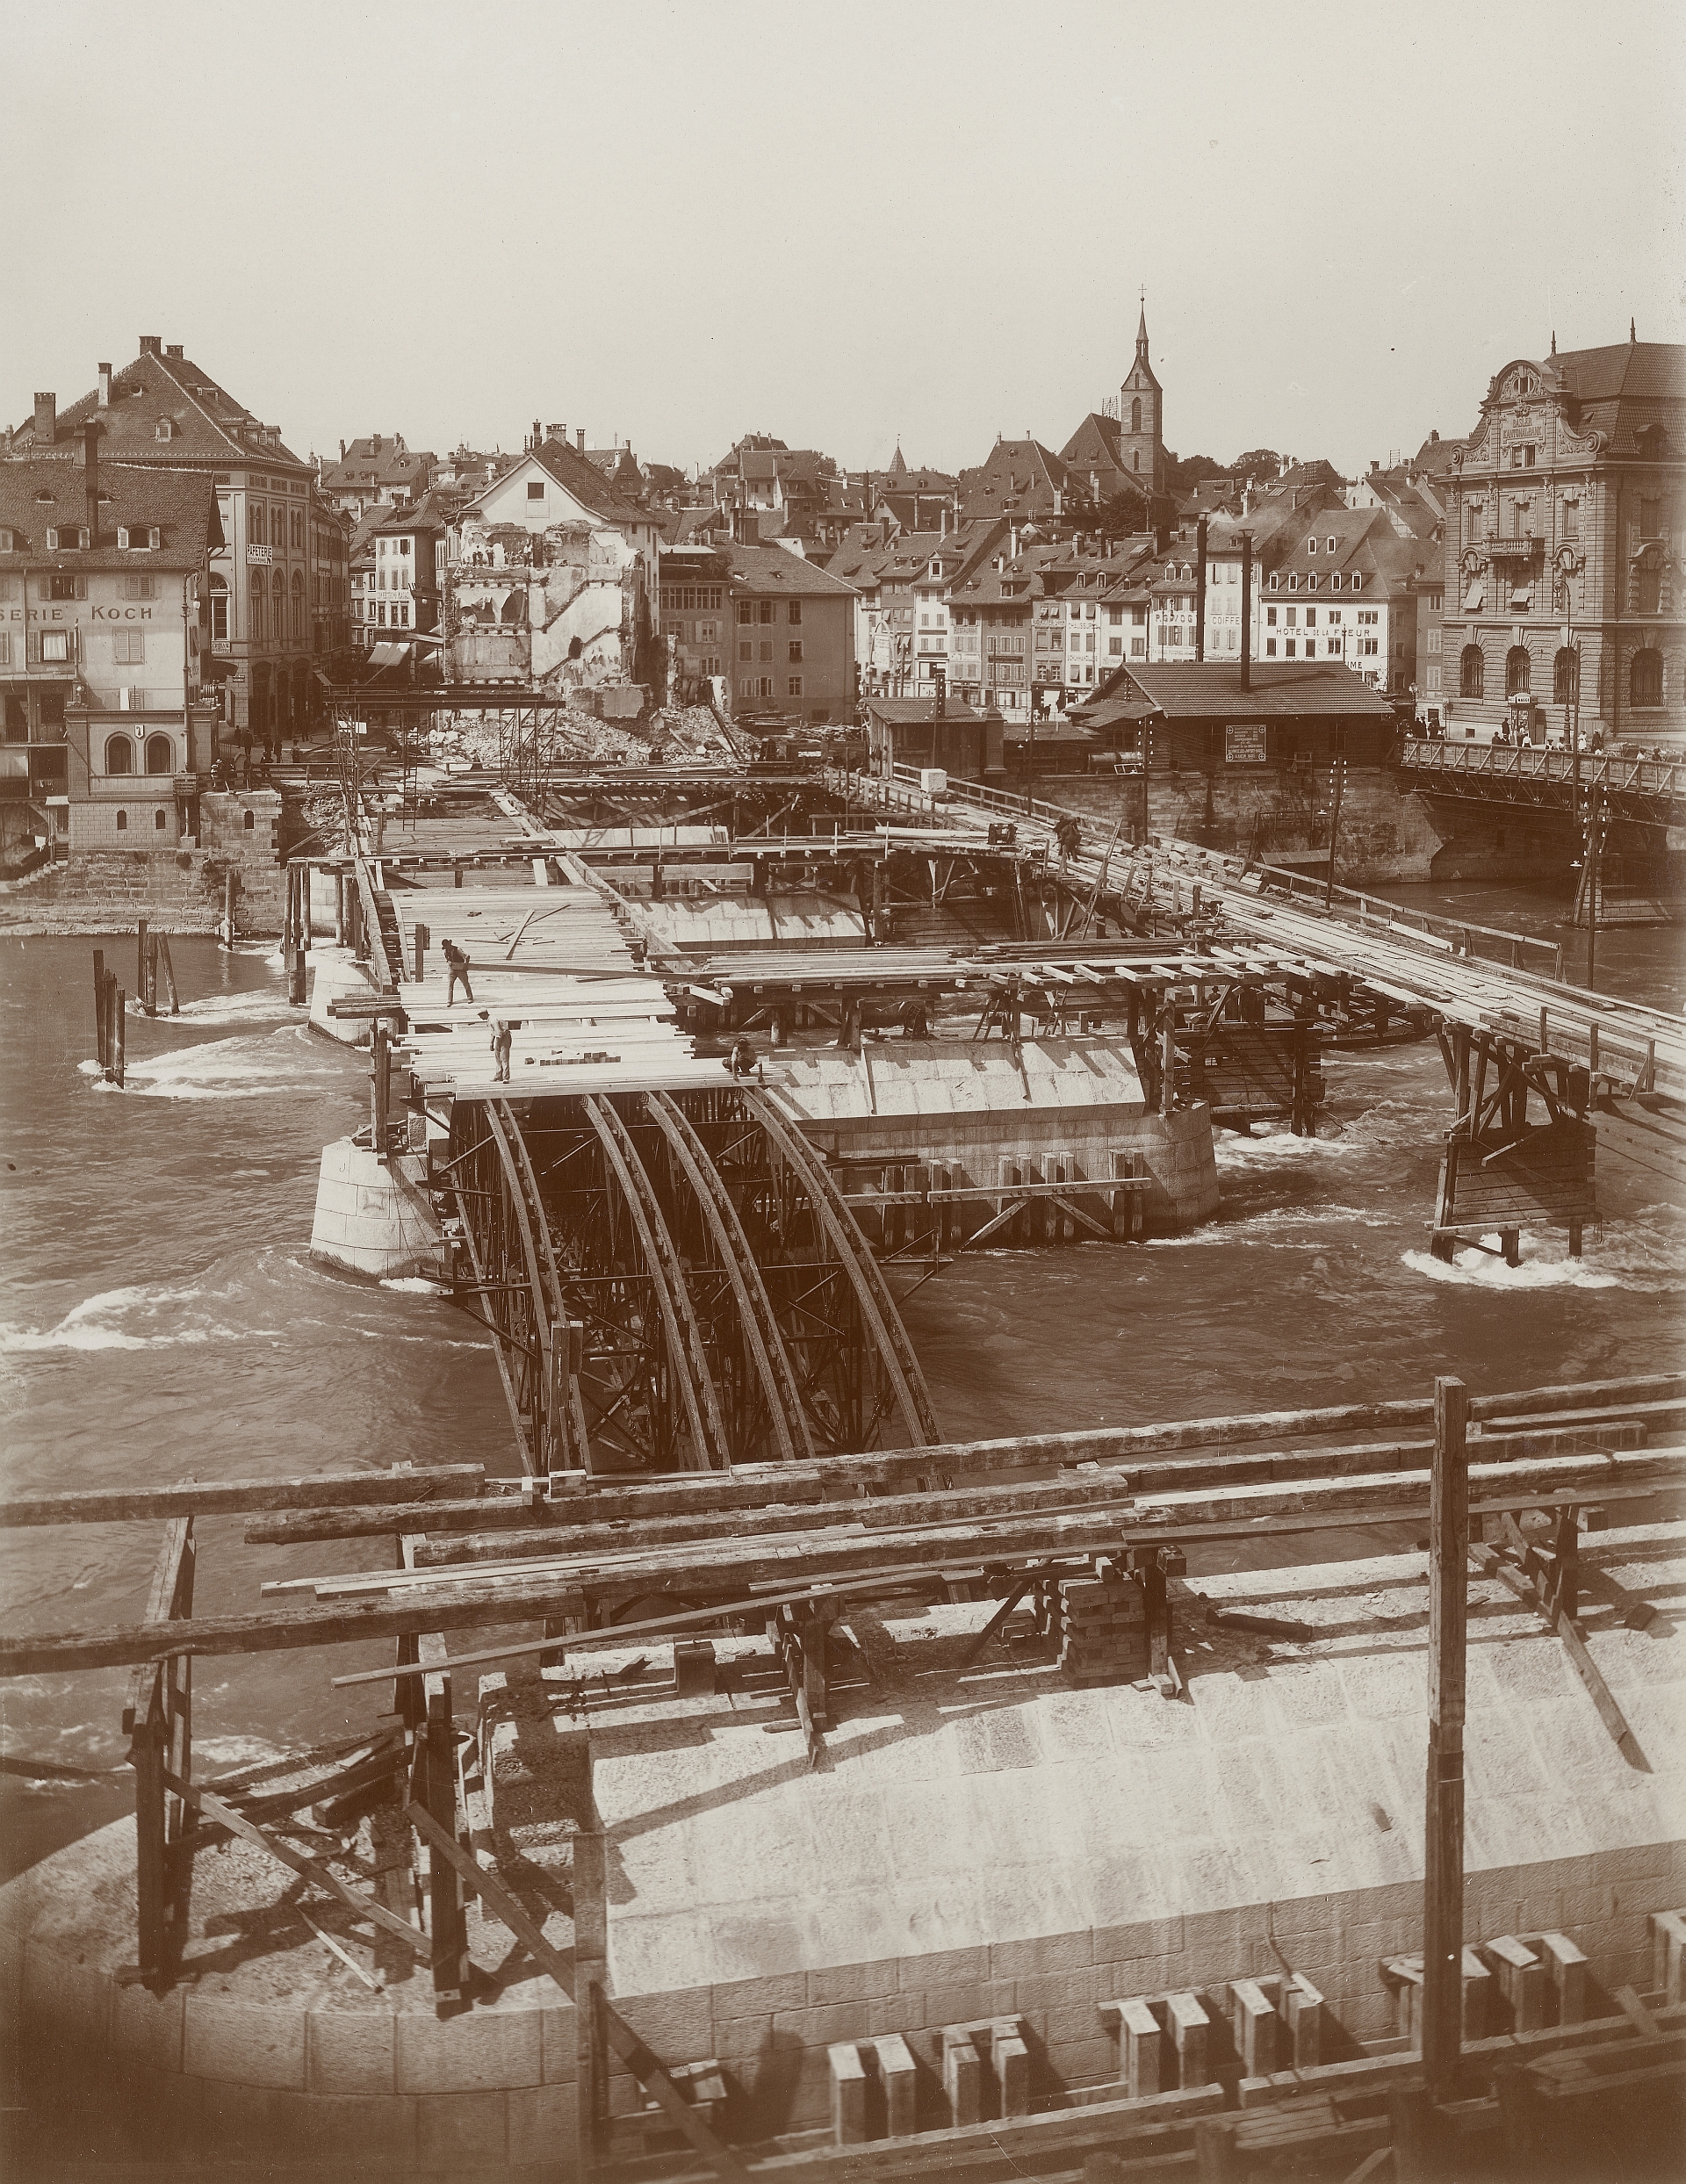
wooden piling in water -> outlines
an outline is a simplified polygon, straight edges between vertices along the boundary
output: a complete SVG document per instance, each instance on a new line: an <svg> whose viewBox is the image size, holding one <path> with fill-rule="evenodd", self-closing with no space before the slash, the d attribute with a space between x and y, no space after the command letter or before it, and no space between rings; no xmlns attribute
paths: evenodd
<svg viewBox="0 0 1686 2184"><path fill-rule="evenodd" d="M103 1070L106 1064L104 981L105 977L103 951L97 948L93 951L94 1001L95 1013L96 1060Z"/></svg>
<svg viewBox="0 0 1686 2184"><path fill-rule="evenodd" d="M335 939L336 947L344 948L347 944L347 895L346 878L344 873L336 871L334 876L335 897Z"/></svg>
<svg viewBox="0 0 1686 2184"><path fill-rule="evenodd" d="M224 874L224 910L220 935L221 945L227 948L234 947L235 933L235 906L237 890L237 876L232 869Z"/></svg>
<svg viewBox="0 0 1686 2184"><path fill-rule="evenodd" d="M142 915L137 923L137 971L136 991L138 1004L146 1013L150 1013L148 974L148 920Z"/></svg>
<svg viewBox="0 0 1686 2184"><path fill-rule="evenodd" d="M114 987L113 1080L120 1089L124 1087L125 1077L126 998L123 989Z"/></svg>
<svg viewBox="0 0 1686 2184"><path fill-rule="evenodd" d="M180 1014L180 1003L167 935L160 934L157 938L157 955L162 969L170 1014L174 1016Z"/></svg>
<svg viewBox="0 0 1686 2184"><path fill-rule="evenodd" d="M1429 1727L1426 1790L1423 1919L1423 2060L1430 2095L1451 2098L1461 2051L1465 1775L1463 1748L1465 1712L1469 1511L1466 1433L1468 1392L1460 1379L1440 1377L1435 1383L1435 1445L1430 1477L1429 1640Z"/></svg>

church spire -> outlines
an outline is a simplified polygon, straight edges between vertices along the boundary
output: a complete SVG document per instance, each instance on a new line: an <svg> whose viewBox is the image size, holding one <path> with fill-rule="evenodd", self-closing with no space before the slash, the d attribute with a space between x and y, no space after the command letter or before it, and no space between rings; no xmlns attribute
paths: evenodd
<svg viewBox="0 0 1686 2184"><path fill-rule="evenodd" d="M1135 344L1136 353L1139 359L1144 362L1148 360L1149 337L1145 317L1145 288L1141 291L1141 311Z"/></svg>

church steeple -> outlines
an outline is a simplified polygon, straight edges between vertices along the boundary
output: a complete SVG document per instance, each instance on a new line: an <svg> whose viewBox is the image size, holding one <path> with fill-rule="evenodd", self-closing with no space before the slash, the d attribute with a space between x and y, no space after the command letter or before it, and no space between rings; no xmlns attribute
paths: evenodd
<svg viewBox="0 0 1686 2184"><path fill-rule="evenodd" d="M1121 468L1150 495L1164 491L1167 463L1163 434L1163 392L1151 367L1143 289L1132 368L1120 386L1119 458Z"/></svg>

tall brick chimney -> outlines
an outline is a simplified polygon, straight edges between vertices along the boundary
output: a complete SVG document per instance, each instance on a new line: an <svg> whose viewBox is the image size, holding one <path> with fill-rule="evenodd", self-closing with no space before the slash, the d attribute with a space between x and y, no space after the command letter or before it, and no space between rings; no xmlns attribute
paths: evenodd
<svg viewBox="0 0 1686 2184"><path fill-rule="evenodd" d="M1208 518L1203 514L1199 519L1197 528L1197 588L1195 604L1195 651L1197 662L1204 663L1206 656L1206 631L1207 562Z"/></svg>
<svg viewBox="0 0 1686 2184"><path fill-rule="evenodd" d="M54 392L36 392L34 395L33 438L36 446L50 445L55 437L56 427L56 397Z"/></svg>
<svg viewBox="0 0 1686 2184"><path fill-rule="evenodd" d="M96 422L89 421L83 427L84 465L85 522L89 532L90 546L97 547L99 541L98 487L98 441L102 428Z"/></svg>
<svg viewBox="0 0 1686 2184"><path fill-rule="evenodd" d="M98 381L97 406L102 411L110 407L112 391L112 368L109 362L102 362L97 365Z"/></svg>
<svg viewBox="0 0 1686 2184"><path fill-rule="evenodd" d="M586 444L586 431L584 428L577 429L577 448L579 451L584 452Z"/></svg>
<svg viewBox="0 0 1686 2184"><path fill-rule="evenodd" d="M162 352L162 338L155 335L143 335L139 337L139 353L157 356Z"/></svg>
<svg viewBox="0 0 1686 2184"><path fill-rule="evenodd" d="M1253 540L1251 531L1243 530L1241 535L1242 551L1240 658L1240 688L1244 691L1250 691L1250 603L1251 598Z"/></svg>

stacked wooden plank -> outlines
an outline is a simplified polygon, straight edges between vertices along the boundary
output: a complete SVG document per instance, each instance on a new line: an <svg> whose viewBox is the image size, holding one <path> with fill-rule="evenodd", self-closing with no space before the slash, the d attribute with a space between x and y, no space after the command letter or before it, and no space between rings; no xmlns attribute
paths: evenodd
<svg viewBox="0 0 1686 2184"><path fill-rule="evenodd" d="M1092 1576L1059 1581L1054 1625L1059 1640L1058 1666L1068 1683L1084 1688L1132 1682L1148 1674L1149 1658L1147 1607L1143 1590L1115 1557L1097 1557Z"/></svg>

